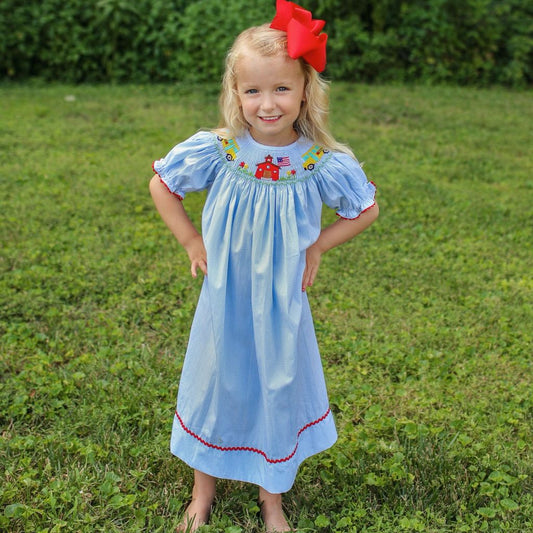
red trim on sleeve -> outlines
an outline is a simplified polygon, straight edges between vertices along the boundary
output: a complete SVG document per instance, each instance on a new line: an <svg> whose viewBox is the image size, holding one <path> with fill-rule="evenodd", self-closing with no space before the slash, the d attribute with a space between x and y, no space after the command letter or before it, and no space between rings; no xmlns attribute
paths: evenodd
<svg viewBox="0 0 533 533"><path fill-rule="evenodd" d="M344 220L355 220L361 216L364 213L372 208L376 205L376 203L375 201L372 205L366 208L362 211L361 211L357 217L351 218L344 217L338 213L336 213L337 217L338 217Z"/></svg>
<svg viewBox="0 0 533 533"><path fill-rule="evenodd" d="M373 204L361 211L357 217L351 218L344 217L337 213L335 214L340 218L346 220L355 220L361 216L364 213L372 208L376 205L375 198L375 192L374 194L374 200ZM377 187L376 184L372 181L369 182L376 188L377 191Z"/></svg>
<svg viewBox="0 0 533 533"><path fill-rule="evenodd" d="M165 187L168 191L169 193L176 197L181 201L183 201L183 197L180 195L171 191L167 184L163 181L163 179L159 173L155 168L155 160L152 164L152 168L154 172L154 173L158 175L161 182Z"/></svg>

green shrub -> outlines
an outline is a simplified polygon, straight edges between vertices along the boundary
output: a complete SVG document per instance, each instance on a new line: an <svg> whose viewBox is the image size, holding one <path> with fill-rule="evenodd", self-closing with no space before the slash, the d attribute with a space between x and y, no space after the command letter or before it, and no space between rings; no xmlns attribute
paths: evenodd
<svg viewBox="0 0 533 533"><path fill-rule="evenodd" d="M252 3L241 0L196 0L138 0L97 0L91 3L80 0L30 0L23 3L16 0L3 0L0 4L0 79L24 79L35 76L46 79L72 82L119 81L183 81L187 82L212 81L220 77L225 53L236 35L245 27L269 21L274 13L274 0L261 0ZM326 19L329 36L327 76L338 79L366 81L401 80L485 85L496 83L523 87L532 82L533 46L533 8L519 0L376 0L309 0L302 3L318 17Z"/></svg>
<svg viewBox="0 0 533 533"><path fill-rule="evenodd" d="M247 3L244 10L242 0L228 0L224 2L217 0L203 0L199 2L191 2L185 10L182 20L183 25L180 34L180 42L181 46L180 61L181 72L187 81L210 81L218 79L221 75L223 67L223 61L227 51L238 34L248 27L265 23L271 19L274 13L272 0L261 0L251 3Z"/></svg>
<svg viewBox="0 0 533 533"><path fill-rule="evenodd" d="M337 79L365 81L383 81L393 79L404 79L404 69L399 66L398 58L400 54L397 38L393 32L373 33L366 29L360 17L356 14L336 20L329 41L329 57L328 74Z"/></svg>

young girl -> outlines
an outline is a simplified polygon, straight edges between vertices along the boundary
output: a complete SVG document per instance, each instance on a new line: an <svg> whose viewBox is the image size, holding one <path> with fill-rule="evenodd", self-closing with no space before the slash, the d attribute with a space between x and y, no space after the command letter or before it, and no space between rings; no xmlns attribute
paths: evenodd
<svg viewBox="0 0 533 533"><path fill-rule="evenodd" d="M171 440L171 451L194 469L195 479L191 502L177 531L195 530L208 520L215 493L215 478L239 480L258 484L262 515L268 532L292 531L282 511L281 494L291 489L301 461L332 446L337 436L330 408L306 291L314 282L323 253L355 236L371 224L378 215L374 186L366 177L349 149L335 141L327 129L327 86L317 73L325 68L326 34L320 33L325 22L313 20L309 12L286 0L277 0L277 14L271 24L248 29L238 37L228 55L221 96L222 128L214 132L200 132L173 148L166 157L155 162L150 188L156 206L166 224L188 253L194 278L199 268L205 276L192 327L181 378ZM191 223L181 203L187 193L208 189L200 234ZM336 209L340 219L321 231L321 204Z"/></svg>

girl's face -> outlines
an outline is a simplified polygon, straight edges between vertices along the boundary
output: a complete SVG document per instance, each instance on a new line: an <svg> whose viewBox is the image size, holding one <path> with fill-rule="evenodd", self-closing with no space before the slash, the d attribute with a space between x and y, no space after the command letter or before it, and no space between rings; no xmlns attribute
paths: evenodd
<svg viewBox="0 0 533 533"><path fill-rule="evenodd" d="M305 98L305 82L303 70L299 62L281 55L270 57L265 57L253 52L248 52L238 60L236 68L236 82L238 96L245 120L249 123L251 136L259 143L272 146L284 146L290 144L296 140L298 136L294 129L294 124L299 116L301 105Z"/></svg>

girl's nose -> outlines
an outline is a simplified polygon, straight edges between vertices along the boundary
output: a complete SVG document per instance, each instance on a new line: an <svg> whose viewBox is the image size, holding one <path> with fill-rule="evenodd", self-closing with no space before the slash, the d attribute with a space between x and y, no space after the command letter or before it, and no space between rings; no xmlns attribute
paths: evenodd
<svg viewBox="0 0 533 533"><path fill-rule="evenodd" d="M274 109L275 105L272 97L268 95L265 95L262 100L261 105L262 109L265 111L270 111Z"/></svg>

